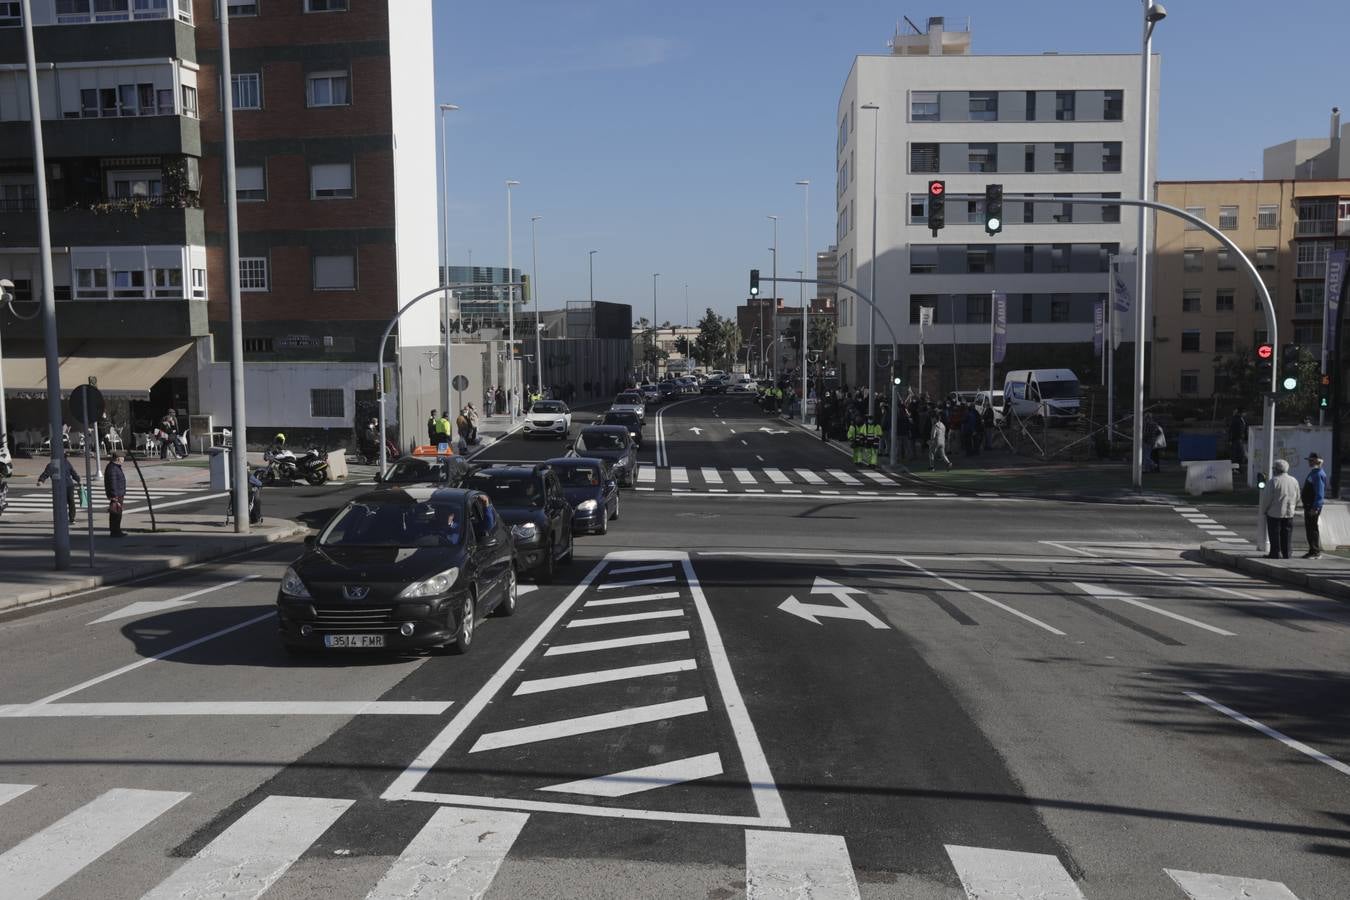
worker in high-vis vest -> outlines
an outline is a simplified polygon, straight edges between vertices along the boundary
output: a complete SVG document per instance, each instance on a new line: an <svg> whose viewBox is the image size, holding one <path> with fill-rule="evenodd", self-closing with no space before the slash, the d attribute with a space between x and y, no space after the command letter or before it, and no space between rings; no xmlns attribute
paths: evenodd
<svg viewBox="0 0 1350 900"><path fill-rule="evenodd" d="M864 442L864 463L874 467L878 465L878 456L882 435L882 428L870 414L862 426Z"/></svg>
<svg viewBox="0 0 1350 900"><path fill-rule="evenodd" d="M854 465L862 465L866 454L865 423L857 422L849 425L847 432L847 438L852 448Z"/></svg>

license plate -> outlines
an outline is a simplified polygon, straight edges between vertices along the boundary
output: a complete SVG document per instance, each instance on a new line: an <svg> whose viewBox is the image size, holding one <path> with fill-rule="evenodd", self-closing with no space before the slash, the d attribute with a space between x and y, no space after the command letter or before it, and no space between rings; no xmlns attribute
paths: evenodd
<svg viewBox="0 0 1350 900"><path fill-rule="evenodd" d="M385 644L385 635L352 634L350 635L324 635L324 645L329 648L383 648Z"/></svg>

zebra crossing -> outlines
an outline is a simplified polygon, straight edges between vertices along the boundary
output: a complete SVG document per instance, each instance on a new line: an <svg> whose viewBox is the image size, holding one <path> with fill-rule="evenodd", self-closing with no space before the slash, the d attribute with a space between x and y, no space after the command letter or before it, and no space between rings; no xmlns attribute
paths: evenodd
<svg viewBox="0 0 1350 900"><path fill-rule="evenodd" d="M4 516L30 515L50 517L52 498L50 488L16 490L11 488L8 496L7 507L4 511ZM168 488L150 488L148 492L151 501L157 507L183 501L209 498L216 495L200 487L185 486ZM126 505L128 513L134 513L146 507L146 491L133 489L126 494ZM97 515L106 511L106 502L103 496L101 484L95 484L91 503Z"/></svg>
<svg viewBox="0 0 1350 900"><path fill-rule="evenodd" d="M1219 523L1209 515L1194 507L1174 506L1173 510L1184 519L1204 532L1208 538L1224 543L1248 543L1247 539L1240 536L1230 528Z"/></svg>
<svg viewBox="0 0 1350 900"><path fill-rule="evenodd" d="M644 466L638 472L638 490L649 492L728 494L808 494L909 497L955 497L954 493L917 489L884 472L866 469L849 470L840 468L823 469L770 467L746 468L689 467L675 466L668 467Z"/></svg>
<svg viewBox="0 0 1350 900"><path fill-rule="evenodd" d="M329 876L371 900L480 898L490 890L533 816L528 812L458 806L409 806L405 814L420 827L400 849L396 846L374 867L365 853L332 854L320 849L325 834L366 833L381 801L266 794L156 884L143 885L145 900L221 897L249 900L274 889L287 896L304 893L304 859L321 860ZM9 900L39 900L86 870L101 880L120 865L119 880L162 869L163 858L152 863L137 854L160 853L169 858L174 851L132 842L131 849L118 849L190 798L190 791L113 788L74 806L0 854L0 895ZM780 900L808 896L822 900L857 900L861 895L846 836L751 827L744 829L744 879L746 900ZM949 870L932 876L961 888L967 898L1086 900L1086 895L1057 855L942 843ZM1170 867L1144 875L1152 880L1141 895L1196 900L1300 900L1283 882ZM22 813L22 797L49 789L48 785L0 784L0 815Z"/></svg>

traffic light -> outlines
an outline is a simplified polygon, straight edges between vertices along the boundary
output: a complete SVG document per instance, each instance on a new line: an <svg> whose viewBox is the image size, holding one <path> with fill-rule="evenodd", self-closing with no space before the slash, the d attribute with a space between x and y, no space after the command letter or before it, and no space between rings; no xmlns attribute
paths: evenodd
<svg viewBox="0 0 1350 900"><path fill-rule="evenodd" d="M1296 392L1299 386L1299 349L1297 344L1290 344L1285 346L1280 358L1280 367L1281 373L1279 384L1281 392L1289 394Z"/></svg>
<svg viewBox="0 0 1350 900"><path fill-rule="evenodd" d="M995 235L1001 231L1003 226L1003 188L1001 184L987 184L985 194L985 212L984 219L986 232L991 236Z"/></svg>
<svg viewBox="0 0 1350 900"><path fill-rule="evenodd" d="M928 183L928 224L933 236L936 237L939 230L945 226L945 181L931 179Z"/></svg>
<svg viewBox="0 0 1350 900"><path fill-rule="evenodd" d="M757 297L759 294L760 270L756 269L751 269L750 274L750 297Z"/></svg>
<svg viewBox="0 0 1350 900"><path fill-rule="evenodd" d="M891 378L893 386L898 389L903 383L903 364L898 360L891 363Z"/></svg>
<svg viewBox="0 0 1350 900"><path fill-rule="evenodd" d="M1319 409L1325 410L1330 408L1331 398L1331 377L1329 373L1322 372L1320 376L1319 389Z"/></svg>
<svg viewBox="0 0 1350 900"><path fill-rule="evenodd" d="M1258 382L1261 391L1265 391L1270 382L1272 371L1274 352L1273 344L1263 343L1256 347L1256 361L1255 368Z"/></svg>

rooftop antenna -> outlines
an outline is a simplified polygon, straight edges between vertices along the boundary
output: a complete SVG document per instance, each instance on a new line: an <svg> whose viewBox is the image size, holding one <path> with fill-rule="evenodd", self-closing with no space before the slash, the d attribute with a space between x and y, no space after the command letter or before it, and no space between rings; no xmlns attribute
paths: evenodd
<svg viewBox="0 0 1350 900"><path fill-rule="evenodd" d="M921 34L926 33L919 28L908 16L903 16L904 20L913 28L916 34Z"/></svg>

